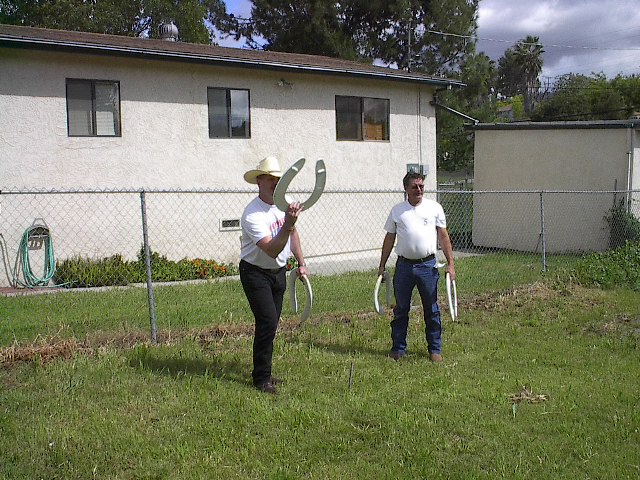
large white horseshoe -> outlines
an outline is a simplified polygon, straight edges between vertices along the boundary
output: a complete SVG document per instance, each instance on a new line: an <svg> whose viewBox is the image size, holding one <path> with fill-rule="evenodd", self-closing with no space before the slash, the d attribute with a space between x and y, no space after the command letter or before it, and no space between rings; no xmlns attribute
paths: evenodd
<svg viewBox="0 0 640 480"><path fill-rule="evenodd" d="M305 158L301 158L290 167L283 175L277 183L273 196L274 203L281 211L285 212L292 201L288 197L286 192L292 180L299 172L305 164ZM326 168L323 160L316 161L316 181L312 195L305 201L301 203L305 211L315 204L323 192L325 187L326 177Z"/></svg>
<svg viewBox="0 0 640 480"><path fill-rule="evenodd" d="M385 310L383 306L380 305L378 297L379 297L379 291L381 283L384 281L385 285L386 295L386 305L388 308L391 304L391 289L389 288L390 276L388 272L384 270L384 273L379 276L376 283L374 291L374 305L375 311L379 314L384 314Z"/></svg>
<svg viewBox="0 0 640 480"><path fill-rule="evenodd" d="M458 306L457 297L456 281L451 279L449 274L447 271L446 276L446 285L449 307L450 312L452 320L456 321L458 316L457 307Z"/></svg>
<svg viewBox="0 0 640 480"><path fill-rule="evenodd" d="M307 275L300 277L298 268L293 268L290 273L290 286L289 284L291 302L294 313L298 314L298 304L296 292L296 282L299 277L301 278L305 285L307 293L307 303L301 317L301 323L305 321L309 317L313 302L313 295L310 282Z"/></svg>

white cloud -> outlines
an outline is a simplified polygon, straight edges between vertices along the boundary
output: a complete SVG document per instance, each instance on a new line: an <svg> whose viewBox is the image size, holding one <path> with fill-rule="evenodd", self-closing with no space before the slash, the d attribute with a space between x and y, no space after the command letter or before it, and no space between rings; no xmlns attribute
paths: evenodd
<svg viewBox="0 0 640 480"><path fill-rule="evenodd" d="M545 1L481 0L479 10L478 49L496 60L518 41L529 35L538 36L545 51L543 55L543 75L554 76L570 73L590 74L594 72L604 72L610 79L620 72L625 75L640 74L640 11L637 0L563 0Z"/></svg>

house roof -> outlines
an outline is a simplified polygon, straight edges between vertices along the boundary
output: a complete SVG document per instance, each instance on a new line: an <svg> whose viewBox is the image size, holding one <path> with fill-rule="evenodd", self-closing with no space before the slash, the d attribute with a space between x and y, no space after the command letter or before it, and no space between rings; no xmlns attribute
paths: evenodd
<svg viewBox="0 0 640 480"><path fill-rule="evenodd" d="M335 58L322 56L243 49L143 38L49 29L0 24L0 46L41 49L153 59L172 61L182 61L247 68L258 68L283 71L381 79L447 87L465 85L461 82L443 77L430 76L416 72L411 72Z"/></svg>
<svg viewBox="0 0 640 480"><path fill-rule="evenodd" d="M465 126L465 128L473 130L523 130L578 129L610 129L627 128L640 129L640 119L635 118L624 120L605 120L583 121L568 121L546 122L518 122L496 123L480 123L473 125Z"/></svg>

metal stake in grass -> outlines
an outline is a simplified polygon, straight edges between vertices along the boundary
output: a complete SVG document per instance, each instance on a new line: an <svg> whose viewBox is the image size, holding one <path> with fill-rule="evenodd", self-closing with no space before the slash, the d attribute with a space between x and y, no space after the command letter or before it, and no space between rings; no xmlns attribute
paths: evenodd
<svg viewBox="0 0 640 480"><path fill-rule="evenodd" d="M349 391L351 391L353 384L353 380L355 368L355 361L354 363L352 360L351 365L349 380Z"/></svg>

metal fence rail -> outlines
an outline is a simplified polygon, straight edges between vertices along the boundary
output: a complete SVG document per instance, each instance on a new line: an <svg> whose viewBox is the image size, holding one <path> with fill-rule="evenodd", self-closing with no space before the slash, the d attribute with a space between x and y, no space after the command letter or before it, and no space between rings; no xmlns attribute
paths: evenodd
<svg viewBox="0 0 640 480"><path fill-rule="evenodd" d="M36 191L0 191L0 247L3 262L0 266L0 288L49 288L61 279L58 271L51 279L35 285L25 277L25 268L36 280L45 277L52 260L59 269L67 268L63 287L125 285L133 278L145 285L153 324L153 286L166 279L150 272L160 263L183 262L179 268L196 269L201 278L234 273L239 261L241 231L239 221L244 207L256 194L255 190L186 190ZM456 255L497 255L520 252L539 255L541 270L547 270L549 258L555 255L578 255L615 248L635 234L640 213L640 191L496 191L441 190L425 192L425 197L436 199L443 205ZM362 190L334 191L327 190L317 204L301 216L298 225L307 262L314 275L334 275L352 271L372 271L377 269L384 232L383 225L392 206L405 198L401 190L375 191ZM81 282L73 277L73 267L85 261L93 261L97 267ZM135 277L123 277L123 270L115 267L125 262L138 272ZM297 191L293 195L307 196L307 192Z"/></svg>

